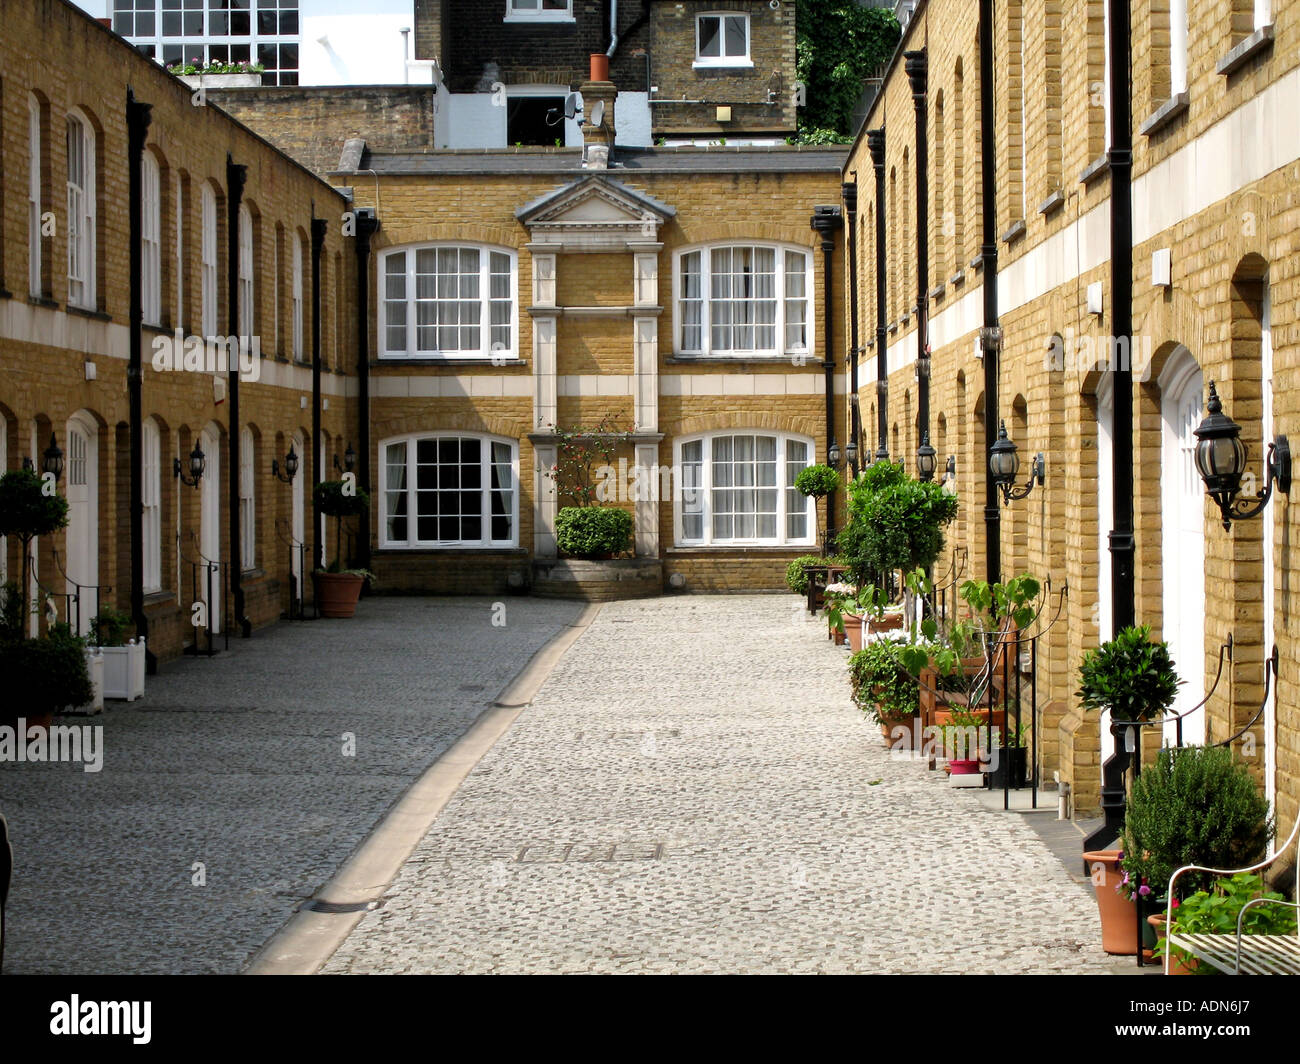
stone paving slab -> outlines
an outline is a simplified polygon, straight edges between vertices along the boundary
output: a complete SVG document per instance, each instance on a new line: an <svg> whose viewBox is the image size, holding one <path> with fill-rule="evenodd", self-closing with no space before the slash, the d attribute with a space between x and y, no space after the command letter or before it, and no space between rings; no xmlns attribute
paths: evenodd
<svg viewBox="0 0 1300 1064"><path fill-rule="evenodd" d="M233 973L337 870L407 787L463 733L535 651L581 614L581 603L505 598L504 626L494 626L493 599L377 598L363 600L354 619L281 624L232 642L229 654L172 663L148 681L146 697L135 703L111 702L103 717L63 718L65 724L104 725L103 771L85 774L78 764L0 764L0 806L8 817L15 855L4 971L32 973ZM343 755L344 732L355 735L355 756ZM193 863L202 862L206 884L195 885Z"/></svg>
<svg viewBox="0 0 1300 1064"><path fill-rule="evenodd" d="M382 908L367 914L325 972L884 972L1025 973L1112 972L1115 963L1101 951L1095 903L1088 889L1073 880L1020 815L989 811L916 761L893 759L849 698L844 652L827 643L821 624L803 623L785 598L769 596L688 596L610 603L561 662L528 709L466 779L391 887Z"/></svg>

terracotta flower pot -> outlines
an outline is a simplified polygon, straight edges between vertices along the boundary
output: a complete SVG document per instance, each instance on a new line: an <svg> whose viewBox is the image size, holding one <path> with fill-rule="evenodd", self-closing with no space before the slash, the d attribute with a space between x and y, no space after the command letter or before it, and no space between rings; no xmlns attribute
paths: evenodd
<svg viewBox="0 0 1300 1064"><path fill-rule="evenodd" d="M1178 950L1174 950L1169 959L1169 966L1166 974L1173 975L1194 975L1199 962L1195 957L1187 957L1185 962ZM1158 941L1165 937L1166 914L1162 912L1148 916L1147 921L1154 932ZM1163 957L1157 959L1163 966Z"/></svg>
<svg viewBox="0 0 1300 1064"><path fill-rule="evenodd" d="M1082 857L1088 862L1096 895L1102 927L1102 945L1105 952L1112 955L1135 956L1139 947L1136 902L1117 892L1124 873L1117 868L1120 850L1086 851Z"/></svg>
<svg viewBox="0 0 1300 1064"><path fill-rule="evenodd" d="M863 634L862 623L864 618L860 615L845 613L843 617L843 622L846 638L852 652L856 653L862 649L863 643Z"/></svg>
<svg viewBox="0 0 1300 1064"><path fill-rule="evenodd" d="M317 605L321 616L329 618L345 618L352 617L365 579L355 574L314 572Z"/></svg>
<svg viewBox="0 0 1300 1064"><path fill-rule="evenodd" d="M889 718L882 720L880 727L884 744L888 749L913 750L916 745L915 722L914 716L904 718Z"/></svg>

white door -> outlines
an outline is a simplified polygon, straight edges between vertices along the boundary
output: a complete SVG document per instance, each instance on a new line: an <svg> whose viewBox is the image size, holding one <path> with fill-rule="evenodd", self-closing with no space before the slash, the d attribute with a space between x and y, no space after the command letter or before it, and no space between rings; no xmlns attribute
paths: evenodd
<svg viewBox="0 0 1300 1064"><path fill-rule="evenodd" d="M291 488L292 509L291 518L291 537L294 544L292 555L292 570L298 596L302 596L302 567L303 553L299 546L304 542L305 530L305 506L304 483L307 477L307 463L304 457L302 436L295 434L291 444L294 453L299 456L300 465L298 473L293 480Z"/></svg>
<svg viewBox="0 0 1300 1064"><path fill-rule="evenodd" d="M98 612L98 542L97 425L88 417L78 414L67 422L65 468L67 501L69 509L65 543L67 556L64 563L68 593L81 596L79 600L71 600L69 621L82 636L90 631L90 621Z"/></svg>
<svg viewBox="0 0 1300 1064"><path fill-rule="evenodd" d="M1204 597L1204 486L1194 464L1195 431L1202 417L1203 374L1188 350L1180 346L1170 358L1159 378L1162 397L1162 596L1165 640L1168 644L1182 685L1174 705L1174 713L1185 713L1203 699L1205 662ZM1182 721L1183 744L1203 744L1207 732L1203 707ZM1165 741L1175 742L1175 724L1165 725Z"/></svg>
<svg viewBox="0 0 1300 1064"><path fill-rule="evenodd" d="M198 574L198 599L206 603L211 630L216 633L221 630L221 597L222 573L216 568L212 569L210 578L205 561L217 562L221 557L220 499L221 495L220 456L220 436L214 427L208 427L201 433L199 445L205 456L205 468L201 486L199 553L201 565ZM211 586L211 600L209 600L209 582Z"/></svg>
<svg viewBox="0 0 1300 1064"><path fill-rule="evenodd" d="M1263 512L1263 559L1264 653L1267 659L1276 640L1275 590L1276 584L1275 546L1276 542L1275 521L1281 511L1275 499ZM1264 279L1263 288L1261 352L1262 398L1262 439L1265 443L1265 456L1268 441L1274 439L1273 398L1273 353L1271 331L1271 300L1268 279ZM1264 713L1265 794L1271 809L1275 810L1277 754L1276 702L1274 692L1275 685L1270 679L1269 690L1270 702ZM1274 852L1275 839L1269 853Z"/></svg>
<svg viewBox="0 0 1300 1064"><path fill-rule="evenodd" d="M1113 446L1114 390L1112 378L1108 374L1103 376L1096 393L1098 430L1097 459L1098 567L1098 602L1093 614L1096 618L1098 643L1112 639L1112 557L1109 547L1109 534L1113 525ZM1111 714L1108 709L1101 712L1100 727L1101 753L1103 763L1114 754L1115 740L1110 727Z"/></svg>

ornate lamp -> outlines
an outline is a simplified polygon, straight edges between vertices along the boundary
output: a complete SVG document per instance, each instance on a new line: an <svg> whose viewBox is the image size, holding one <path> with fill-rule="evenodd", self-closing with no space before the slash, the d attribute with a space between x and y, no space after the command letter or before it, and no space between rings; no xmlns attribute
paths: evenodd
<svg viewBox="0 0 1300 1064"><path fill-rule="evenodd" d="M1209 494L1219 507L1225 530L1230 529L1232 521L1257 517L1269 502L1275 482L1283 494L1289 493L1291 481L1291 463L1288 438L1284 435L1277 436L1269 445L1264 472L1265 486L1251 499L1239 499L1241 483L1246 470L1247 447L1240 439L1240 426L1222 411L1222 406L1214 381L1210 381L1205 417L1194 433L1198 441L1195 448L1195 463Z"/></svg>

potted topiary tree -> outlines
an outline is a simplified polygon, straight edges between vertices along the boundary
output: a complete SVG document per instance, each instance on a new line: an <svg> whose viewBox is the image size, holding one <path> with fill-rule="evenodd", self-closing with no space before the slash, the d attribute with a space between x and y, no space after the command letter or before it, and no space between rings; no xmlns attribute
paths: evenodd
<svg viewBox="0 0 1300 1064"><path fill-rule="evenodd" d="M1083 657L1079 670L1080 687L1077 693L1085 710L1110 710L1112 727L1123 729L1125 722L1145 722L1161 719L1173 704L1180 684L1166 643L1151 640L1149 626L1131 626ZM1134 955L1140 947L1137 937L1136 891L1125 891L1124 848L1084 852L1083 856L1091 868L1102 923L1103 947L1109 954Z"/></svg>
<svg viewBox="0 0 1300 1064"><path fill-rule="evenodd" d="M20 608L24 627L30 617L30 601L29 596L31 567L30 546L33 539L40 536L50 535L66 526L68 522L68 502L31 470L17 470L0 475L0 537L13 537L19 541L21 552L21 580L19 594Z"/></svg>
<svg viewBox="0 0 1300 1064"><path fill-rule="evenodd" d="M351 480L320 482L313 491L313 501L318 511L335 519L335 558L328 569L313 572L317 606L322 617L344 618L353 616L364 581L373 575L365 569L344 569L342 563L342 522L345 517L368 517L370 502L367 492Z"/></svg>
<svg viewBox="0 0 1300 1064"><path fill-rule="evenodd" d="M796 475L794 487L804 496L819 501L840 488L841 480L839 472L831 466L818 463L804 468ZM816 503L814 507L815 531L820 542L820 520Z"/></svg>

